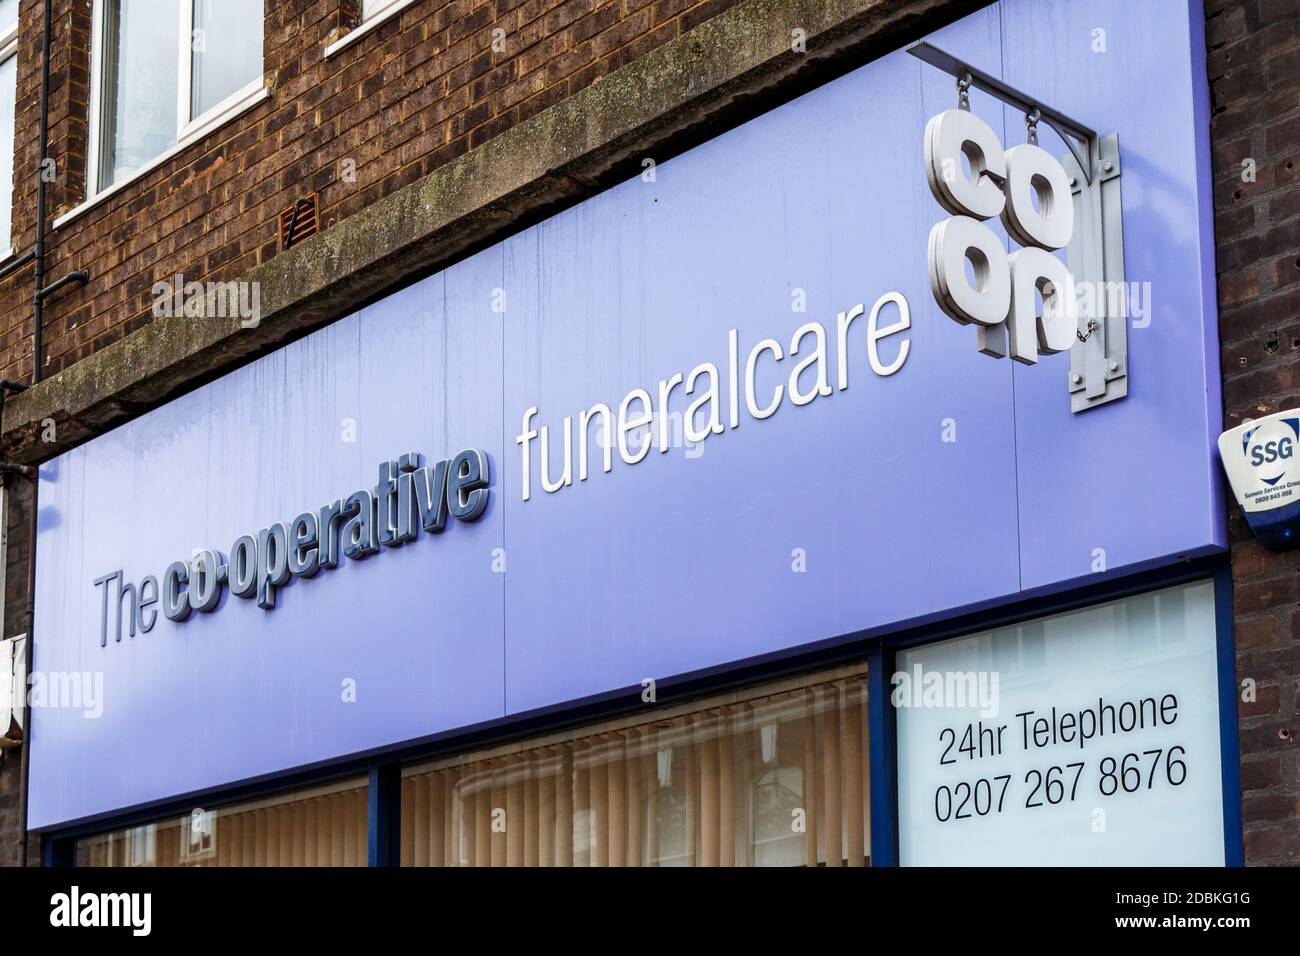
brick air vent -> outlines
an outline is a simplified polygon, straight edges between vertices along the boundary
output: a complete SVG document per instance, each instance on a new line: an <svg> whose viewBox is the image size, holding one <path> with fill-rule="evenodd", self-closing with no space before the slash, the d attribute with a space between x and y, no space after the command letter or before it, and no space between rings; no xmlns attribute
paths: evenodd
<svg viewBox="0 0 1300 956"><path fill-rule="evenodd" d="M313 236L319 231L318 194L314 192L299 199L292 205L279 212L279 229L281 250L287 250Z"/></svg>

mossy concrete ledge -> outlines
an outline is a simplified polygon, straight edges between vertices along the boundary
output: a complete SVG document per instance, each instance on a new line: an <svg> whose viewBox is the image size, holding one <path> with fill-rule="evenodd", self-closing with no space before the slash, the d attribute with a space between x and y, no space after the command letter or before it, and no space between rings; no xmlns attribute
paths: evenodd
<svg viewBox="0 0 1300 956"><path fill-rule="evenodd" d="M9 461L37 463L185 392L222 371L348 313L369 300L508 234L525 222L589 196L620 176L636 174L644 157L666 157L701 133L747 115L753 104L827 72L887 51L905 38L984 5L989 0L746 0L403 188L240 277L227 278L259 285L261 316L257 326L244 329L236 319L162 317L4 402L0 449ZM804 52L793 50L795 30L803 30Z"/></svg>

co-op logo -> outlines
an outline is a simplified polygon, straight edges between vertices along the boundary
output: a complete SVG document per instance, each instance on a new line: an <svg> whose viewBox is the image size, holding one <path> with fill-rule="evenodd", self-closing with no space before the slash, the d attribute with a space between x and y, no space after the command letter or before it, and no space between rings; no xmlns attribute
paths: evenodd
<svg viewBox="0 0 1300 956"><path fill-rule="evenodd" d="M1265 484L1274 485L1284 476L1291 465L1300 437L1300 419L1288 418L1269 421L1245 432L1243 436L1243 449L1249 463L1256 471L1257 475Z"/></svg>
<svg viewBox="0 0 1300 956"><path fill-rule="evenodd" d="M931 192L952 217L934 226L929 237L928 264L932 290L941 309L958 323L976 325L980 352L1034 365L1039 354L1053 354L1071 348L1078 332L1078 312L1073 277L1067 266L1051 252L1069 244L1075 227L1071 182L1060 162L1032 141L1004 151L996 134L983 120L964 109L951 109L931 118L925 132L925 166ZM983 221L999 216L1009 235L1024 247L1008 255L998 235ZM971 173L963 172L963 158Z"/></svg>

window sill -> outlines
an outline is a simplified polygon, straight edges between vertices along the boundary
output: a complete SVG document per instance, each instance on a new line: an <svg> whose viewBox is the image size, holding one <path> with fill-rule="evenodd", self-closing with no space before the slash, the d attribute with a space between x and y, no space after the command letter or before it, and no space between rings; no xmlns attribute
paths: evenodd
<svg viewBox="0 0 1300 956"><path fill-rule="evenodd" d="M377 14L337 40L325 47L324 56L328 58L351 45L362 37L388 21L405 9L413 4L417 0L399 0L390 7Z"/></svg>
<svg viewBox="0 0 1300 956"><path fill-rule="evenodd" d="M196 126L174 145L118 182L89 198L71 210L54 219L50 227L56 230L79 217L142 178L222 126L240 116L268 98L271 90L264 86L258 87L215 111L211 118Z"/></svg>

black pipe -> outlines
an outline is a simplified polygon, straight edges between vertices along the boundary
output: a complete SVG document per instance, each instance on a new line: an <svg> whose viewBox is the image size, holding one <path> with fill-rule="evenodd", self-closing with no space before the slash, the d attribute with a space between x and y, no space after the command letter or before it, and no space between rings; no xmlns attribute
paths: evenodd
<svg viewBox="0 0 1300 956"><path fill-rule="evenodd" d="M29 252L14 260L2 268L0 268L0 281L6 277L28 263L34 261L35 257L35 252Z"/></svg>
<svg viewBox="0 0 1300 956"><path fill-rule="evenodd" d="M41 302L45 298L64 286L75 283L85 285L89 280L89 270L80 270L69 273L46 287L37 291L37 303Z"/></svg>
<svg viewBox="0 0 1300 956"><path fill-rule="evenodd" d="M42 381L43 329L43 298L41 291L44 287L44 263L46 220L46 183L44 173L44 164L48 150L49 98L51 42L52 0L44 0L42 51L42 65L39 122L39 153L41 168L38 178L37 205L37 226L35 244L35 289L34 302L33 383ZM24 841L24 855L27 847Z"/></svg>
<svg viewBox="0 0 1300 956"><path fill-rule="evenodd" d="M44 14L42 44L42 65L39 122L39 155L41 164L37 182L37 225L34 249L0 268L0 281L29 263L34 263L34 280L33 383L41 382L43 375L43 303L45 298L62 287L74 283L84 286L89 282L89 272L85 270L74 271L46 287L44 283L45 271L45 241L48 224L44 164L48 150L49 128L49 101L52 12L52 0L44 0Z"/></svg>

